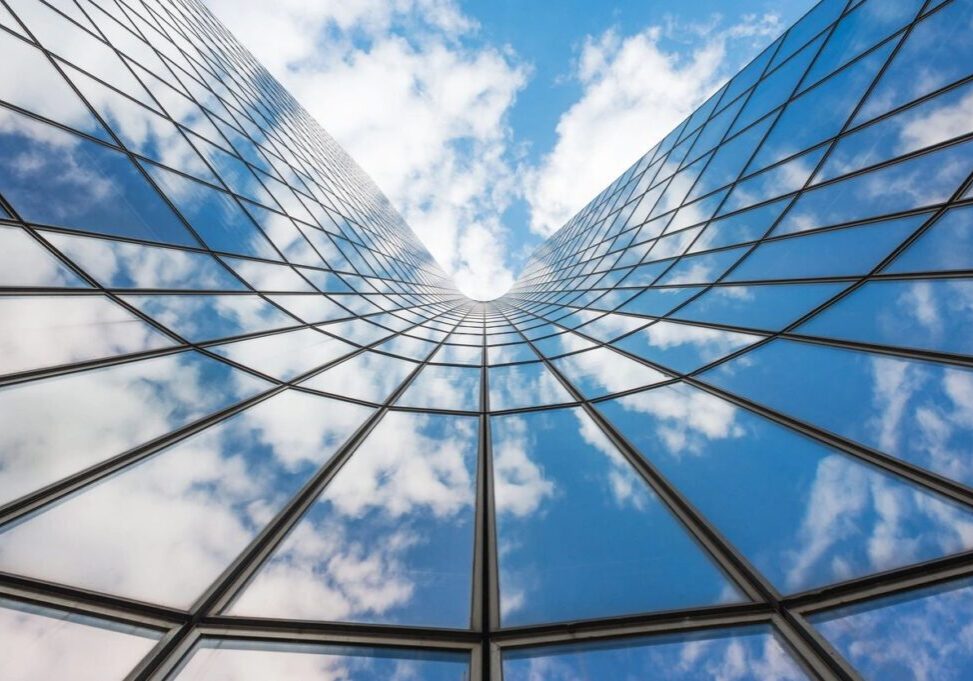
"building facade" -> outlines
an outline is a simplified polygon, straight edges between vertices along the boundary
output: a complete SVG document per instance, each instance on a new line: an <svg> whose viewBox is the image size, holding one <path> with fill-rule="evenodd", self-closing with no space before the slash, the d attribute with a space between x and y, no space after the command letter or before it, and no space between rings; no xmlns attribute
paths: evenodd
<svg viewBox="0 0 973 681"><path fill-rule="evenodd" d="M395 680L810 679L969 679L973 673L973 245L973 0L822 0L538 249L510 293L490 303L465 299L366 175L200 3L190 0L1 0L0 22L0 679L233 679Z"/></svg>

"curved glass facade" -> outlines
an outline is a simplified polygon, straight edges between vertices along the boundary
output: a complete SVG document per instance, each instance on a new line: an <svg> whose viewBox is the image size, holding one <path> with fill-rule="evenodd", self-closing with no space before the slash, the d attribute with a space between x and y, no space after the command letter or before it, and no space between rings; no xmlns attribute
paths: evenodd
<svg viewBox="0 0 973 681"><path fill-rule="evenodd" d="M200 4L191 0L3 0L0 17L0 679L227 679L592 681L606 679L968 679L973 663L973 290L973 0L823 0L536 250L511 292L489 303L463 297L370 179Z"/></svg>

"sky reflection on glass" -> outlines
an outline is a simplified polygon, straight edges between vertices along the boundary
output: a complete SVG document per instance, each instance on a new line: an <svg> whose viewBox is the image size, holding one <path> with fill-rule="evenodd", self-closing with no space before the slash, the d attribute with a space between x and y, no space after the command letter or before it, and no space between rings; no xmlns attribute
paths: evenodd
<svg viewBox="0 0 973 681"><path fill-rule="evenodd" d="M386 681L390 679L420 679L424 681L466 681L469 677L469 654L350 646L301 644L295 645L204 640L193 651L189 660L176 676L179 681L264 681L272 678L314 681L336 681L340 679L359 681Z"/></svg>
<svg viewBox="0 0 973 681"><path fill-rule="evenodd" d="M804 681L809 678L789 655L774 633L766 627L747 627L736 631L726 630L692 635L648 637L595 644L568 645L510 651L503 655L504 681L593 681L603 679L634 679L649 678L661 681L695 681L699 679L731 679L735 681Z"/></svg>
<svg viewBox="0 0 973 681"><path fill-rule="evenodd" d="M848 350L778 340L747 355L711 370L702 376L705 380L866 445L968 484L973 483L973 463L966 454L973 439L973 416L969 397L973 392L973 372L964 368Z"/></svg>
<svg viewBox="0 0 973 681"><path fill-rule="evenodd" d="M390 623L461 628L469 628L473 550L474 488L477 452L477 420L467 417L388 413L356 451L230 609L229 613L294 618Z"/></svg>
<svg viewBox="0 0 973 681"><path fill-rule="evenodd" d="M882 599L871 603L811 615L809 619L831 644L837 648L866 681L936 679L942 681L960 681L966 678L973 665L973 642L969 638L970 621L973 616L973 582L969 578L901 596Z"/></svg>
<svg viewBox="0 0 973 681"><path fill-rule="evenodd" d="M42 679L70 678L77 681L120 681L156 643L161 634L132 626L117 624L92 618L0 598L0 676L7 681L36 681Z"/></svg>
<svg viewBox="0 0 973 681"><path fill-rule="evenodd" d="M907 582L946 565L968 571L973 540L973 373L973 226L968 179L973 168L970 0L823 0L537 249L508 295L483 306L464 298L388 201L331 137L199 5L177 0L131 3L7 0L0 4L0 506L0 592L38 606L0 599L0 678L123 678L169 627L191 622L174 678L456 681L474 676L469 653L493 612L525 637L498 655L508 681L635 679L805 679L785 643L806 635L787 618L795 601L750 604L696 537L717 532L743 559L733 574L802 596L811 623L834 647L799 651L806 655L842 655L867 679L962 679L970 663L968 578L929 590ZM691 627L706 607L734 617L752 607L767 621L682 635L635 636L601 622L594 641L567 643L585 619L665 615ZM188 610L154 633L114 596ZM696 510L677 518L638 472L647 466ZM841 583L855 606L835 609L818 589ZM596 40L584 50L617 65L626 50ZM898 596L879 597L850 580L875 576ZM198 598L212 587L231 600L213 613ZM384 624L408 636L385 648ZM236 633L200 629L235 619ZM294 628L266 617L311 621Z"/></svg>
<svg viewBox="0 0 973 681"><path fill-rule="evenodd" d="M188 607L320 465L324 464L370 411L365 407L295 392L284 392L246 410L57 505L5 529L0 536L0 569L169 605Z"/></svg>
<svg viewBox="0 0 973 681"><path fill-rule="evenodd" d="M491 419L502 624L507 626L636 613L742 600L741 596L670 514L640 476L586 414L575 408Z"/></svg>
<svg viewBox="0 0 973 681"><path fill-rule="evenodd" d="M964 550L973 546L973 513L813 441L808 438L687 385L662 387L597 405L602 411L658 470L689 498L757 568L783 591L794 592Z"/></svg>
<svg viewBox="0 0 973 681"><path fill-rule="evenodd" d="M34 381L0 388L0 504L163 434L250 396L271 385L193 351L174 355ZM57 417L58 428L51 428L49 424Z"/></svg>

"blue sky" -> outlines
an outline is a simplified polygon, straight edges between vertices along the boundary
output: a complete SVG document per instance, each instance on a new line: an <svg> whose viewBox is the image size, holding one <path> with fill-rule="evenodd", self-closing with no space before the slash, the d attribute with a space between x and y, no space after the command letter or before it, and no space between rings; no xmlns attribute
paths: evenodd
<svg viewBox="0 0 973 681"><path fill-rule="evenodd" d="M558 2L524 2L516 0L354 0L307 1L209 0L210 7L369 173L464 292L487 300L507 290L530 251L813 4L810 0L699 0L683 2L565 0Z"/></svg>

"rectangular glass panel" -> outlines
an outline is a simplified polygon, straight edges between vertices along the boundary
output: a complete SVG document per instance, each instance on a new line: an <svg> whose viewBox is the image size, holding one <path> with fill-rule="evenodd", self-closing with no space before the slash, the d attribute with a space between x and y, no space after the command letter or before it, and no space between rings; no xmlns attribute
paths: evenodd
<svg viewBox="0 0 973 681"><path fill-rule="evenodd" d="M155 645L161 634L150 630L0 598L0 676L7 681L37 681L43 679L70 678L77 681L121 681Z"/></svg>
<svg viewBox="0 0 973 681"><path fill-rule="evenodd" d="M174 341L129 311L103 296L1 296L0 301L0 317L5 321L0 328L0 374L11 373L163 348L174 345Z"/></svg>
<svg viewBox="0 0 973 681"><path fill-rule="evenodd" d="M180 669L176 678L180 681L211 681L214 677L239 681L265 681L269 679L300 679L304 681L334 681L341 679L360 681L385 681L392 679L431 681L467 681L470 673L469 653L432 651L329 644L280 644L261 642L205 639L193 649L190 659Z"/></svg>
<svg viewBox="0 0 973 681"><path fill-rule="evenodd" d="M740 594L674 519L646 483L587 415L577 408L492 418L493 465L499 566L501 623L507 626L611 616L742 600Z"/></svg>
<svg viewBox="0 0 973 681"><path fill-rule="evenodd" d="M668 681L698 681L704 679L746 681L806 681L810 678L789 654L785 646L772 629L764 626L675 635L624 639L593 643L585 643L514 650L503 652L503 667L504 681L537 681L541 679L577 679L587 681L607 679L656 679Z"/></svg>
<svg viewBox="0 0 973 681"><path fill-rule="evenodd" d="M395 412L386 414L229 609L230 614L464 628L470 627L470 615L478 420L472 417L425 415Z"/></svg>

